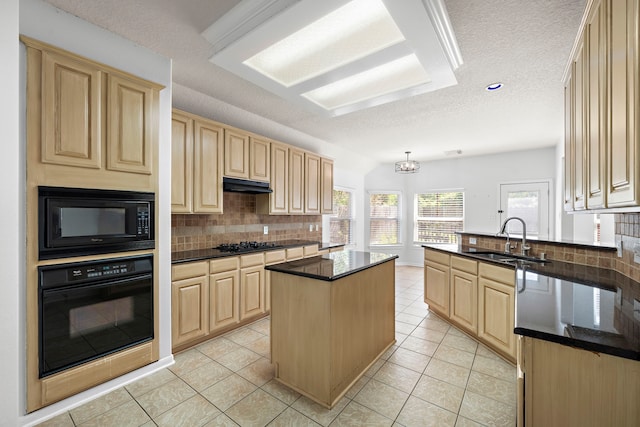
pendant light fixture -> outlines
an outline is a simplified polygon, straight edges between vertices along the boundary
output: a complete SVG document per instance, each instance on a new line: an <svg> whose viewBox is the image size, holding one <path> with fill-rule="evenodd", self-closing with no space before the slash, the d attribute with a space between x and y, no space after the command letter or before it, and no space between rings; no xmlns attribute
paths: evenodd
<svg viewBox="0 0 640 427"><path fill-rule="evenodd" d="M400 161L395 163L395 173L417 173L420 168L420 163L414 160L409 160L410 151L406 151L406 160Z"/></svg>

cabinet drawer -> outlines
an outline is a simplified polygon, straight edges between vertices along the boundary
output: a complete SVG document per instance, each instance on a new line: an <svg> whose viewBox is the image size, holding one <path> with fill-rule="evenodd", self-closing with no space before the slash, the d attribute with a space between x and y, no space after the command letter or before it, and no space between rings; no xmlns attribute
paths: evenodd
<svg viewBox="0 0 640 427"><path fill-rule="evenodd" d="M450 258L450 254L443 253L438 251L425 249L424 257L425 261L430 261L435 262L440 264L449 265Z"/></svg>
<svg viewBox="0 0 640 427"><path fill-rule="evenodd" d="M207 274L207 261L203 261L201 262L187 263L181 264L177 264L172 266L172 281L180 280L195 277L202 276Z"/></svg>
<svg viewBox="0 0 640 427"><path fill-rule="evenodd" d="M461 271L467 272L476 275L477 273L478 265L477 261L466 258L455 256L451 256L451 267Z"/></svg>
<svg viewBox="0 0 640 427"><path fill-rule="evenodd" d="M243 268L251 266L262 265L264 264L264 253L260 252L261 253L257 253L246 255L240 256L240 267Z"/></svg>
<svg viewBox="0 0 640 427"><path fill-rule="evenodd" d="M286 259L286 254L285 250L278 250L274 251L264 252L264 259L265 265L276 264L274 263L284 262Z"/></svg>
<svg viewBox="0 0 640 427"><path fill-rule="evenodd" d="M286 249L286 257L287 261L299 259L303 257L303 247L298 247L294 248L290 248Z"/></svg>
<svg viewBox="0 0 640 427"><path fill-rule="evenodd" d="M227 257L223 258L217 259L210 261L210 273L213 274L227 271L236 270L239 266L239 262L238 257Z"/></svg>
<svg viewBox="0 0 640 427"><path fill-rule="evenodd" d="M304 257L308 257L315 256L318 254L318 245L316 244L317 245L312 245L304 246L303 249Z"/></svg>
<svg viewBox="0 0 640 427"><path fill-rule="evenodd" d="M515 286L515 270L512 268L501 267L486 263L481 262L479 265L479 276L483 277L499 282L503 283L510 286Z"/></svg>

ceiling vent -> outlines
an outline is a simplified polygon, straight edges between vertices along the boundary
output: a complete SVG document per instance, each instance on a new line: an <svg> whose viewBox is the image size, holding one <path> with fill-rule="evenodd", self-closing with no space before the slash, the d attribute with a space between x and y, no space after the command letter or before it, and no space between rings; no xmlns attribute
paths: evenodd
<svg viewBox="0 0 640 427"><path fill-rule="evenodd" d="M314 112L328 116L336 116L458 84L453 71L463 63L443 0L283 0L244 0L205 30L202 35L215 47L211 62L261 87Z"/></svg>

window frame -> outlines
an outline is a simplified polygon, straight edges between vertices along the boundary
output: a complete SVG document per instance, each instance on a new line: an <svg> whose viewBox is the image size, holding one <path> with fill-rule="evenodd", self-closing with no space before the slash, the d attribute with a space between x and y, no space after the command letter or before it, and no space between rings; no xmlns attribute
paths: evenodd
<svg viewBox="0 0 640 427"><path fill-rule="evenodd" d="M422 241L418 240L419 228L418 226L421 221L427 221L431 220L440 221L462 221L462 229L459 231L464 231L464 227L466 214L465 206L466 197L464 189L460 188L455 188L453 189L442 189L421 191L414 193L413 202L413 241L414 245L433 244L433 245L442 244L448 244L446 243ZM434 216L426 217L418 217L418 200L420 195L425 194L445 194L448 193L462 193L462 217L432 217ZM456 234L456 242L451 244L456 244L459 242L459 238Z"/></svg>
<svg viewBox="0 0 640 427"><path fill-rule="evenodd" d="M338 186L334 186L333 191L341 191L350 193L350 216L348 219L350 223L350 235L352 239L352 242L343 244L345 248L350 247L357 247L356 231L356 227L357 223L356 218L356 193L355 189L344 187ZM329 216L329 237L330 243L342 243L340 242L333 242L331 239L331 223L333 219L339 218L343 220L348 218L339 217L334 213ZM335 208L333 212L336 212Z"/></svg>
<svg viewBox="0 0 640 427"><path fill-rule="evenodd" d="M383 247L399 247L404 245L403 232L403 196L402 191L394 190L370 190L366 192L368 193L367 201L368 207L367 211L368 219L368 243L369 247L374 247L378 248ZM398 199L397 218L396 216L397 226L397 243L378 244L371 241L371 227L372 219L379 219L376 217L371 217L371 196L376 194L390 194L397 195Z"/></svg>

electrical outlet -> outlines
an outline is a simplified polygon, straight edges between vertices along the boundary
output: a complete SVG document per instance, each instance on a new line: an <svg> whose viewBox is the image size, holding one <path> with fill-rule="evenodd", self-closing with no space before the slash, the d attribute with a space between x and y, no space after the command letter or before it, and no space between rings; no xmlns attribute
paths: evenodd
<svg viewBox="0 0 640 427"><path fill-rule="evenodd" d="M312 232L313 232L313 224L310 224L309 227L309 231Z"/></svg>
<svg viewBox="0 0 640 427"><path fill-rule="evenodd" d="M268 235L268 226L265 225L263 228L263 231L264 235Z"/></svg>
<svg viewBox="0 0 640 427"><path fill-rule="evenodd" d="M622 304L622 289L618 287L616 292L615 299L615 303L617 306L621 306Z"/></svg>
<svg viewBox="0 0 640 427"><path fill-rule="evenodd" d="M623 245L621 236L616 236L616 239L617 257L620 258L623 256Z"/></svg>
<svg viewBox="0 0 640 427"><path fill-rule="evenodd" d="M477 243L477 239L474 237L470 237L469 240L469 244L472 245L476 245Z"/></svg>
<svg viewBox="0 0 640 427"><path fill-rule="evenodd" d="M315 226L315 231L318 232L319 230L319 226L317 223Z"/></svg>

